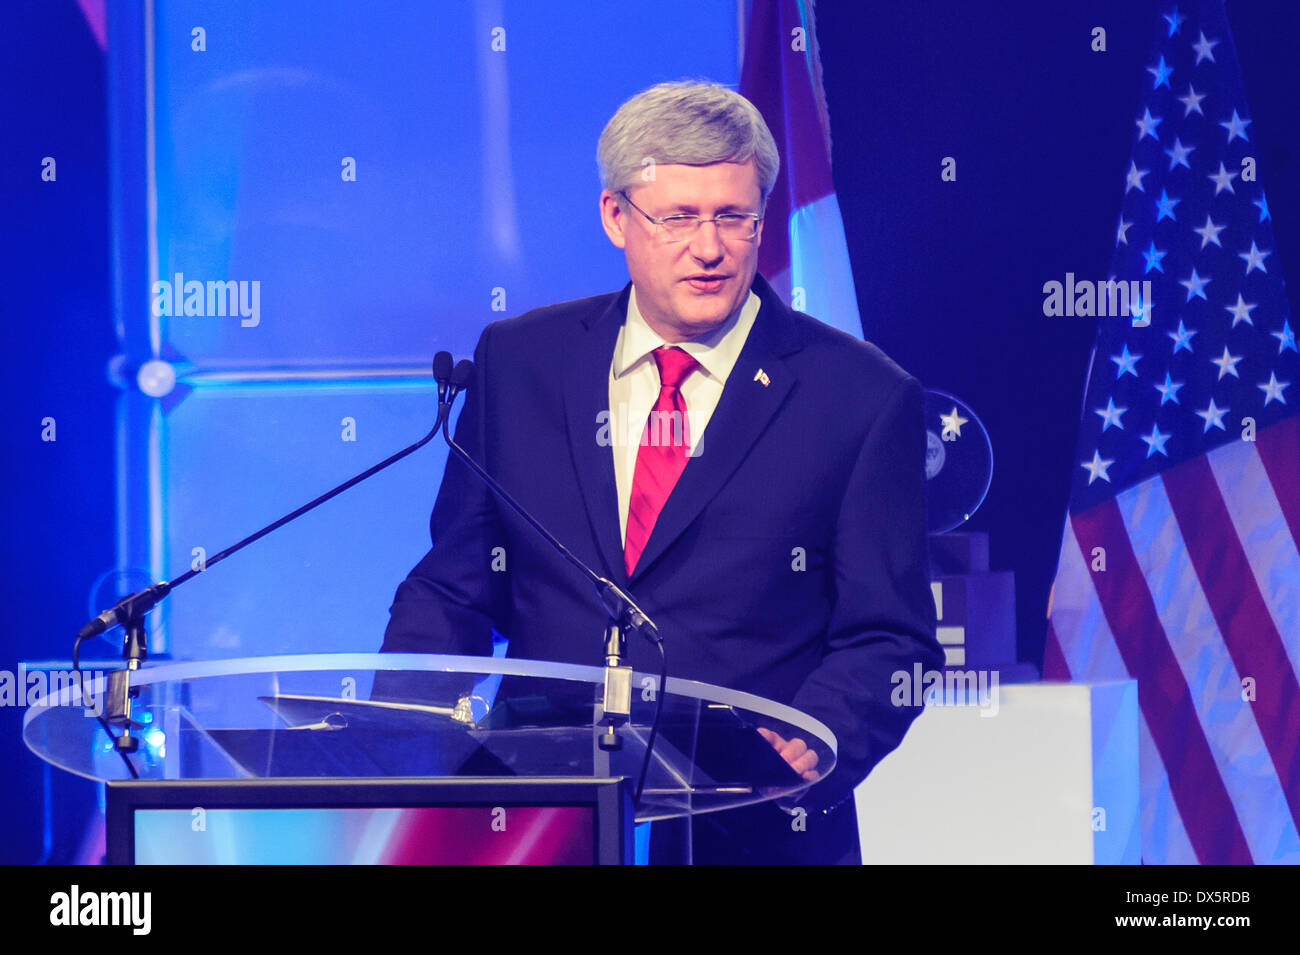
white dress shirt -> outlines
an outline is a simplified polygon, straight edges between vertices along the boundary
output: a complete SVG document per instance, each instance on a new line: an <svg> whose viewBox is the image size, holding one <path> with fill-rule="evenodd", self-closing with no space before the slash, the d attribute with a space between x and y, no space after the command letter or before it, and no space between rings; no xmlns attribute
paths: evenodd
<svg viewBox="0 0 1300 955"><path fill-rule="evenodd" d="M639 443L649 415L660 393L659 369L652 354L657 347L672 346L651 329L638 309L634 285L629 296L626 320L616 342L610 369L609 390L610 414L609 425L618 497L621 536L625 544L627 521ZM716 329L695 340L675 343L698 362L679 388L685 402L692 456L704 452L702 439L730 373L741 352L760 307L761 300L751 291L737 312Z"/></svg>

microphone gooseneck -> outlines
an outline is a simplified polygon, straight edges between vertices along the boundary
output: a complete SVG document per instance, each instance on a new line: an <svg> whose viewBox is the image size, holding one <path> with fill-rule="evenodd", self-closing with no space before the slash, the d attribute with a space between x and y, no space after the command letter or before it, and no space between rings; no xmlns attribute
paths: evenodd
<svg viewBox="0 0 1300 955"><path fill-rule="evenodd" d="M85 699L84 681L79 664L79 650L84 641L120 624L126 632L123 653L129 671L137 670L147 657L147 641L144 630L144 616L173 590L231 555L422 448L433 439L444 426L452 404L446 398L457 375L449 353L439 352L433 363L434 375L439 384L439 404L438 415L430 431L421 439L207 559L201 569L191 568L173 580L160 582L123 598L113 607L99 614L79 630L73 647L73 662ZM135 694L128 678L122 681L123 693L120 715L114 714L113 721L123 723L123 733L115 737L107 721L100 713L100 721L133 777L137 774L126 754L138 749L138 741L132 736L131 699Z"/></svg>
<svg viewBox="0 0 1300 955"><path fill-rule="evenodd" d="M627 633L636 633L649 640L660 652L661 670L654 717L634 795L634 803L639 805L660 722L667 677L666 648L655 624L626 592L611 580L601 576L578 558L550 532L450 436L449 415L442 415L442 430L444 440L454 455L471 469L491 491L595 586L598 597L608 616L604 640L605 678L601 720L606 730L598 743L603 750L615 750L622 746L616 729L631 718L632 668L624 663ZM448 407L468 384L474 368L472 361L463 360L457 363L451 374L446 402Z"/></svg>

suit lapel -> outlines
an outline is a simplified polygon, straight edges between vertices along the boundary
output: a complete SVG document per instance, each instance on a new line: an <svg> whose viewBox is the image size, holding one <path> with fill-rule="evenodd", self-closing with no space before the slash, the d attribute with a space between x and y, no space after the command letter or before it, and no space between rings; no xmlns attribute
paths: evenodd
<svg viewBox="0 0 1300 955"><path fill-rule="evenodd" d="M700 453L688 462L658 518L629 582L634 583L669 547L716 494L738 466L774 416L794 384L794 375L781 358L799 348L798 337L789 311L761 277L756 275L753 287L762 305L701 440ZM606 375L613 344L606 356ZM618 525L615 510L614 525L616 541ZM768 383L758 380L760 370Z"/></svg>
<svg viewBox="0 0 1300 955"><path fill-rule="evenodd" d="M630 283L606 309L584 319L583 326L574 338L565 366L564 394L569 444L580 488L599 552L605 565L603 574L617 583L626 583L622 546L612 445L598 443L599 422L606 421L608 434L612 434L616 423L609 418L609 374L615 344L626 314Z"/></svg>

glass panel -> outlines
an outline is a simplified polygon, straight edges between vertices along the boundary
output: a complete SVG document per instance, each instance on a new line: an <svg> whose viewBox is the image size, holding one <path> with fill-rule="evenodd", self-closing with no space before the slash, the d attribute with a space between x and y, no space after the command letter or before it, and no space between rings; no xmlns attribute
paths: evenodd
<svg viewBox="0 0 1300 955"><path fill-rule="evenodd" d="M602 669L532 661L403 654L322 654L147 666L133 676L133 732L141 742L131 761L142 779L197 779L297 777L639 777L656 704L636 694L630 723L618 729L620 744L614 751L601 748L598 699L603 682ZM759 727L803 740L817 752L824 775L834 769L834 737L824 726L789 707L736 691L671 678L638 819L665 818L732 807L798 791L805 786L758 731ZM33 704L25 720L25 741L34 752L63 769L97 779L126 778L126 768L75 685ZM112 714L123 689L110 678L87 678L87 697ZM401 679L406 699L374 699L373 685ZM493 674L503 678L491 706L475 692Z"/></svg>

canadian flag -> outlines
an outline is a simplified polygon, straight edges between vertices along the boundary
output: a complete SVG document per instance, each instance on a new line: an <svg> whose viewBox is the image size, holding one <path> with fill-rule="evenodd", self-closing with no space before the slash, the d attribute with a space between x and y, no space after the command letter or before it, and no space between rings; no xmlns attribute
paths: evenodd
<svg viewBox="0 0 1300 955"><path fill-rule="evenodd" d="M739 91L759 109L772 132L781 155L781 170L768 201L758 268L772 287L793 307L860 338L863 332L841 216L831 174L831 140L811 3L800 0L753 0L746 38Z"/></svg>

